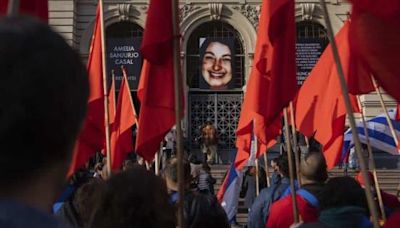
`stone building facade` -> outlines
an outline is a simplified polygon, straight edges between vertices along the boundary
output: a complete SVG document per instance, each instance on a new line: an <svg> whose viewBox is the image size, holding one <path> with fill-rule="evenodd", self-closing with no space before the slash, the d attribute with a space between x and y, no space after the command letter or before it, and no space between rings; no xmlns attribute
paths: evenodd
<svg viewBox="0 0 400 228"><path fill-rule="evenodd" d="M201 126L208 121L217 126L220 139L220 149L229 151L234 149L235 131L240 111L240 105L247 78L250 72L255 49L258 21L260 10L261 0L221 0L217 1L203 0L180 0L180 28L182 36L182 51L181 56L183 65L185 92L187 96L184 126L189 145L194 149L199 148L197 141ZM49 23L57 31L62 34L69 43L80 52L83 59L87 59L96 11L97 0L49 0ZM234 61L235 84L233 89L222 91L205 90L200 88L198 79L199 47L202 39L211 38L234 40ZM107 39L113 39L117 40L133 38L140 42L144 27L148 8L148 0L104 0L104 17L107 34ZM328 42L326 36L326 27L321 7L318 0L296 0L295 12L298 38L311 38L321 43L324 49ZM333 27L335 33L339 30L349 15L350 5L343 0L326 0ZM382 112L377 95L373 93L361 97L363 107L369 117ZM390 107L394 107L395 103L391 98L385 96L386 104ZM136 70L140 68L140 64L136 64ZM140 47L136 44L135 48Z"/></svg>

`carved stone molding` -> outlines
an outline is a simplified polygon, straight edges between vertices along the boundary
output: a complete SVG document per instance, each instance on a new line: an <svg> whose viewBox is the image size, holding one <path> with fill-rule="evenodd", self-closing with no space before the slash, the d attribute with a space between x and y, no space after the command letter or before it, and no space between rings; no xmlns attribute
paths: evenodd
<svg viewBox="0 0 400 228"><path fill-rule="evenodd" d="M313 18L314 13L316 9L316 4L314 3L302 3L301 6L301 12L302 20L312 20Z"/></svg>
<svg viewBox="0 0 400 228"><path fill-rule="evenodd" d="M259 23L259 18L261 9L261 5L257 5L257 6L246 4L244 4L240 6L235 6L232 8L238 11L246 17L251 23L254 27L255 28L257 28Z"/></svg>
<svg viewBox="0 0 400 228"><path fill-rule="evenodd" d="M129 21L131 11L132 7L132 5L130 4L118 4L118 13L120 21Z"/></svg>
<svg viewBox="0 0 400 228"><path fill-rule="evenodd" d="M221 3L209 3L210 17L211 20L219 20L221 17L222 10L223 4Z"/></svg>
<svg viewBox="0 0 400 228"><path fill-rule="evenodd" d="M179 12L180 10L179 15L180 21L184 21L182 20L184 19L191 13L195 10L200 8L200 6L194 6L191 4L184 4L179 7Z"/></svg>

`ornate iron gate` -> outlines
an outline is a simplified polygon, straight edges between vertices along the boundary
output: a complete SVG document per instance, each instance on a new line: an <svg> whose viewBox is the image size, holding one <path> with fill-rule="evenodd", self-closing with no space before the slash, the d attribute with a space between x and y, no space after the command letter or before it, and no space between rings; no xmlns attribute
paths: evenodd
<svg viewBox="0 0 400 228"><path fill-rule="evenodd" d="M229 159L231 151L235 150L235 143L236 137L235 133L237 126L240 114L242 98L242 94L240 93L226 94L216 93L209 94L189 94L189 138L190 146L192 151L199 151L200 149L199 139L201 135L201 128L206 123L212 123L217 128L218 138L218 150L222 161L226 163Z"/></svg>

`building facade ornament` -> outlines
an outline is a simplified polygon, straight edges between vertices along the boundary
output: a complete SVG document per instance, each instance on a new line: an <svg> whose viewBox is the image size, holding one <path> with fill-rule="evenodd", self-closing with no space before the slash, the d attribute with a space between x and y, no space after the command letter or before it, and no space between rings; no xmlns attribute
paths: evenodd
<svg viewBox="0 0 400 228"><path fill-rule="evenodd" d="M254 27L254 28L258 28L260 12L261 10L261 5L254 5L244 4L240 6L235 6L232 8L238 11L246 17L251 23Z"/></svg>
<svg viewBox="0 0 400 228"><path fill-rule="evenodd" d="M213 20L220 20L221 17L223 4L221 3L209 3L210 19Z"/></svg>
<svg viewBox="0 0 400 228"><path fill-rule="evenodd" d="M316 4L314 3L302 3L301 6L301 14L302 20L309 20L307 21L313 20L313 16L315 12L316 8Z"/></svg>
<svg viewBox="0 0 400 228"><path fill-rule="evenodd" d="M191 4L184 4L179 7L179 17L181 22L191 13L195 10L200 8L200 6L194 6Z"/></svg>
<svg viewBox="0 0 400 228"><path fill-rule="evenodd" d="M132 7L132 5L130 4L126 4L122 3L117 5L119 18L120 21L129 21L131 11Z"/></svg>

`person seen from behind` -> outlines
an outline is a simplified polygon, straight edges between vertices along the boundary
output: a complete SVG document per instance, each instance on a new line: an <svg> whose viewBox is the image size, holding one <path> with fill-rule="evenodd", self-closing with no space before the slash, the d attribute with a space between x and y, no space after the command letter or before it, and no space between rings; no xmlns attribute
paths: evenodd
<svg viewBox="0 0 400 228"><path fill-rule="evenodd" d="M74 145L82 125L86 112L89 92L88 75L79 55L71 48L61 36L52 30L49 26L29 17L20 16L16 17L0 17L0 143L2 150L0 158L0 226L16 228L22 227L39 228L68 227L51 215L52 205L60 194L66 182L66 177L72 157Z"/></svg>

